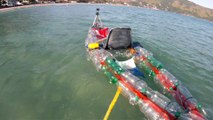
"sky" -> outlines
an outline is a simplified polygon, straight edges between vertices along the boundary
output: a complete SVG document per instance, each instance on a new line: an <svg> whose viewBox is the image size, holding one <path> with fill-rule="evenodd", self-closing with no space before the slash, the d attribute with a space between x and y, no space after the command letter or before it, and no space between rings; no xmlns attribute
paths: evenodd
<svg viewBox="0 0 213 120"><path fill-rule="evenodd" d="M213 9L213 0L189 0L187 1L191 1L199 5Z"/></svg>

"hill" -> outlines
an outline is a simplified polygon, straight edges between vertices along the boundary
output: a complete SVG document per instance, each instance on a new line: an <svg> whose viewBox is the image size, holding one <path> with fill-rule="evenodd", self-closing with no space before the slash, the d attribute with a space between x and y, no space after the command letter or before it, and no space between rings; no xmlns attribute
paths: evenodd
<svg viewBox="0 0 213 120"><path fill-rule="evenodd" d="M120 4L131 5L135 6L146 7L150 8L163 10L168 11L169 11L186 15L197 17L205 19L212 21L213 21L213 9L206 8L196 4L187 0L78 0L78 2L87 2L104 3L108 2L106 3Z"/></svg>

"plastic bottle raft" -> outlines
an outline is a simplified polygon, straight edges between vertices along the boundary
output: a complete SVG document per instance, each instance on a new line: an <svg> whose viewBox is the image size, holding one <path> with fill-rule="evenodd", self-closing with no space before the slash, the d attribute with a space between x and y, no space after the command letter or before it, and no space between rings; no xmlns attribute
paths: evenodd
<svg viewBox="0 0 213 120"><path fill-rule="evenodd" d="M153 120L205 120L205 116L206 114L204 110L201 106L182 83L176 79L173 75L163 68L162 64L156 60L150 52L143 48L139 46L133 48L133 52L131 52L135 63L145 71L149 78L153 80L158 84L166 91L172 95L177 101L172 101L162 94L158 92L151 89L146 83L146 82L140 79L127 70L121 67L111 53L104 49L103 49L102 45L99 40L107 37L109 30L108 28L104 27L99 16L99 9L97 9L95 18L92 26L89 30L87 38L85 41L85 44L89 59L92 60L97 69L103 71L105 75L109 78L110 82L115 85L121 87L121 92L129 101L131 105L138 105L140 109L148 119Z"/></svg>
<svg viewBox="0 0 213 120"><path fill-rule="evenodd" d="M110 79L110 83L114 84L122 88L121 94L128 99L131 105L138 105L140 109L148 119L153 120L173 120L177 119L184 120L200 120L205 119L203 115L198 111L198 107L194 107L196 101L195 100L183 85L179 82L172 76L164 69L162 69L162 65L152 57L152 54L143 48L135 47L136 52L135 57L135 61L143 65L150 77L154 78L155 80L160 82L171 93L184 108L189 111L183 111L179 105L174 101L169 100L169 99L157 91L153 91L150 87L147 86L146 82L131 74L129 71L122 68L118 65L116 60L114 59L112 54L107 51L103 49L88 50L88 56L90 60L92 60L97 69L103 71L106 76Z"/></svg>

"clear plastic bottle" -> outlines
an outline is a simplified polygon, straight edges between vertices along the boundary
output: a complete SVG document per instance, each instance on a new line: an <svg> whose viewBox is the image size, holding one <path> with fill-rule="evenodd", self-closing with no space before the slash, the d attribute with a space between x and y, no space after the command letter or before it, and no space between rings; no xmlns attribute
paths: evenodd
<svg viewBox="0 0 213 120"><path fill-rule="evenodd" d="M95 35L93 30L89 30L88 35L85 41L85 46L86 46L91 43L95 43L97 41L97 37Z"/></svg>
<svg viewBox="0 0 213 120"><path fill-rule="evenodd" d="M147 50L139 46L138 46L134 48L136 50L137 54L139 54L141 56L146 56L144 57L153 56L153 54Z"/></svg>
<svg viewBox="0 0 213 120"><path fill-rule="evenodd" d="M167 111L177 118L179 117L181 113L181 109L178 103L173 101L169 101L171 102L168 102L165 108L163 109Z"/></svg>
<svg viewBox="0 0 213 120"><path fill-rule="evenodd" d="M183 105L184 106L186 106L184 107L190 110L196 109L197 105L198 105L197 101L191 94L188 90L184 85L180 84L178 87L178 89L180 92L181 93L180 98Z"/></svg>
<svg viewBox="0 0 213 120"><path fill-rule="evenodd" d="M180 83L180 81L179 81L169 72L165 69L161 69L160 72L161 74L165 75L166 78L170 80L170 82L174 84L176 86L178 86Z"/></svg>
<svg viewBox="0 0 213 120"><path fill-rule="evenodd" d="M191 118L190 114L181 114L179 118L177 119L180 120L195 120ZM203 119L198 119L201 120Z"/></svg>
<svg viewBox="0 0 213 120"><path fill-rule="evenodd" d="M134 61L136 65L137 63L139 65L141 61L140 57L137 53L134 57Z"/></svg>
<svg viewBox="0 0 213 120"><path fill-rule="evenodd" d="M162 74L158 74L154 77L154 81L157 84L161 86L162 89L163 89L163 93L165 94L166 93L168 92L167 88L162 83L165 82L165 79L162 79ZM162 80L161 80L162 79Z"/></svg>
<svg viewBox="0 0 213 120"><path fill-rule="evenodd" d="M151 107L150 102L145 100L146 101L141 100L140 99L138 103L140 111L145 114L146 117L150 120L165 120L162 115L163 114L156 111L156 110Z"/></svg>
<svg viewBox="0 0 213 120"><path fill-rule="evenodd" d="M92 61L96 67L98 71L99 69L100 71L102 64L101 66L101 62L106 61L104 60L108 57L111 57L112 56L111 53L110 53L106 51L101 49L96 49L98 50L93 50L89 52L89 56Z"/></svg>
<svg viewBox="0 0 213 120"><path fill-rule="evenodd" d="M137 77L130 73L130 72L127 71L121 74L125 79L128 83L129 83L135 88L141 92L144 92L142 91L146 90L147 86L146 82L145 82L142 80L141 80Z"/></svg>
<svg viewBox="0 0 213 120"><path fill-rule="evenodd" d="M100 68L100 59L96 56L98 56L98 50L94 50L90 52L89 51L90 60L92 61L98 71Z"/></svg>
<svg viewBox="0 0 213 120"><path fill-rule="evenodd" d="M151 88L148 88L146 91L146 95L154 102L158 104L161 108L165 108L170 101L169 99L158 92L156 91L151 90Z"/></svg>
<svg viewBox="0 0 213 120"><path fill-rule="evenodd" d="M206 118L201 118L203 117L197 116L198 115L191 113L193 112L189 112L187 113L181 114L179 118L177 119L180 120L206 120Z"/></svg>
<svg viewBox="0 0 213 120"><path fill-rule="evenodd" d="M121 94L127 98L128 100L129 98L129 103L132 105L136 105L138 102L138 97L133 93L126 87L122 84L123 83L118 82L118 86L122 87L121 88Z"/></svg>
<svg viewBox="0 0 213 120"><path fill-rule="evenodd" d="M151 90L151 88L149 88L146 90L146 94L149 98L163 109L170 113L171 114L173 114L173 116L177 116L177 118L180 112L181 112L181 108L180 107L177 103L170 100L166 97L160 93L156 91Z"/></svg>

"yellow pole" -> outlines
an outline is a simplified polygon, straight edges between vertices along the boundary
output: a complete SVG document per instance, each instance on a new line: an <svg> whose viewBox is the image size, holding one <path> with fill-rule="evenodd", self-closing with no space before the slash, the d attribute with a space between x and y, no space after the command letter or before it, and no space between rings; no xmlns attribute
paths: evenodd
<svg viewBox="0 0 213 120"><path fill-rule="evenodd" d="M118 87L118 88L114 97L113 100L112 100L110 105L107 111L103 120L107 120L116 102L119 96L121 91L121 87Z"/></svg>

